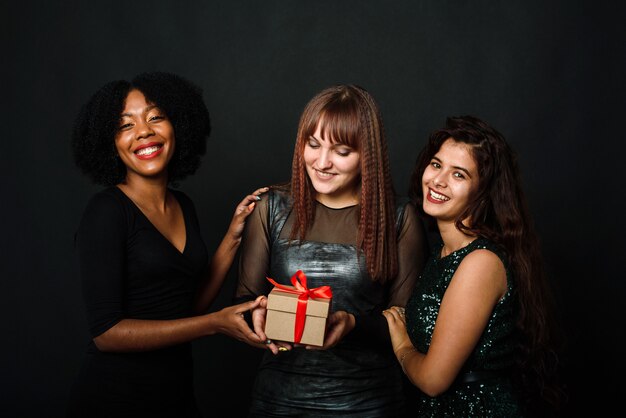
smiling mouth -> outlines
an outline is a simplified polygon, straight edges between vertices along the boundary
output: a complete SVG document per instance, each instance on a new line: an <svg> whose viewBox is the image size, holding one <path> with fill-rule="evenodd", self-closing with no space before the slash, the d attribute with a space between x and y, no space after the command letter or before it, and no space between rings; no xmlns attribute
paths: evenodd
<svg viewBox="0 0 626 418"><path fill-rule="evenodd" d="M136 155L141 156L148 156L160 150L162 146L158 145L159 146L151 146L140 149L136 151L135 152Z"/></svg>
<svg viewBox="0 0 626 418"><path fill-rule="evenodd" d="M322 171L318 170L319 169L314 169L318 176L322 178L330 178L335 175L335 174Z"/></svg>
<svg viewBox="0 0 626 418"><path fill-rule="evenodd" d="M431 189L429 189L429 195L432 199L443 202L450 200L450 198L436 192Z"/></svg>

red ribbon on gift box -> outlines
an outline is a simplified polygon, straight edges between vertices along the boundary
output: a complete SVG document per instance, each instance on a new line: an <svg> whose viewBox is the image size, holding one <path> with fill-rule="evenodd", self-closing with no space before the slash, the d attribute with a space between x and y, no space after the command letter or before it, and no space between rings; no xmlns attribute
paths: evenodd
<svg viewBox="0 0 626 418"><path fill-rule="evenodd" d="M279 284L271 278L266 277L275 287L287 293L298 294L298 303L296 311L296 317L294 331L294 342L299 343L302 337L304 329L308 299L311 298L319 298L328 299L332 297L332 292L330 286L323 286L311 289L308 289L307 284L307 279L304 273L299 269L291 278L291 282L294 288L289 287Z"/></svg>

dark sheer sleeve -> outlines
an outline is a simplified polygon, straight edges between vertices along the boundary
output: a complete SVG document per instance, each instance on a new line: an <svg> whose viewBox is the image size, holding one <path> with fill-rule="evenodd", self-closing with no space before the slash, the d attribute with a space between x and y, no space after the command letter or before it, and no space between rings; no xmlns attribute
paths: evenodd
<svg viewBox="0 0 626 418"><path fill-rule="evenodd" d="M246 223L240 248L239 263L239 276L238 285L235 294L235 302L239 303L254 299L261 294L267 295L272 288L266 278L269 274L270 256L270 235L268 222L268 200L267 195L263 195L257 204L255 210L249 217Z"/></svg>
<svg viewBox="0 0 626 418"><path fill-rule="evenodd" d="M417 215L415 207L408 202L401 214L402 218L398 232L398 273L391 283L389 291L389 299L387 307L392 306L405 306L412 292L418 278L424 266L428 252L428 245L423 225ZM369 315L361 315L356 317L355 329L349 334L350 338L383 344L390 344L390 338L386 320L381 312L375 312Z"/></svg>
<svg viewBox="0 0 626 418"><path fill-rule="evenodd" d="M123 209L115 196L109 193L102 192L95 195L88 204L83 215L76 237L75 243L78 257L78 266L90 335L95 338L113 326L123 318L123 298L124 266L126 243L126 223Z"/></svg>
<svg viewBox="0 0 626 418"><path fill-rule="evenodd" d="M403 221L399 232L398 245L398 274L390 289L389 306L405 306L425 265L426 260L429 252L427 239L424 227L420 219L418 218L416 208L409 202L405 208L403 215Z"/></svg>

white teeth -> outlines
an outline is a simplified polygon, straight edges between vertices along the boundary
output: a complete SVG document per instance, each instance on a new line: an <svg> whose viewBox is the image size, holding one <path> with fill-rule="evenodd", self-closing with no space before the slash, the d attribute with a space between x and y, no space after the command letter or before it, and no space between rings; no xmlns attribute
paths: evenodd
<svg viewBox="0 0 626 418"><path fill-rule="evenodd" d="M135 154L143 156L151 154L159 150L161 148L157 146L153 146L151 147L144 148L135 152L137 153Z"/></svg>
<svg viewBox="0 0 626 418"><path fill-rule="evenodd" d="M447 201L450 200L449 198L441 194L437 193L432 190L429 190L430 196L437 200Z"/></svg>
<svg viewBox="0 0 626 418"><path fill-rule="evenodd" d="M319 176L322 177L329 177L333 176L333 174L324 172L317 170L316 170Z"/></svg>

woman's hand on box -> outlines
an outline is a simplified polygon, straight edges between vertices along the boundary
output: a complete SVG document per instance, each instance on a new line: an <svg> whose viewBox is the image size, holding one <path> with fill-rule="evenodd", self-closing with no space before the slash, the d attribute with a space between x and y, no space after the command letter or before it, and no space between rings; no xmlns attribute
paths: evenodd
<svg viewBox="0 0 626 418"><path fill-rule="evenodd" d="M355 327L355 316L345 311L337 311L332 313L328 317L324 344L322 347L309 345L305 346L306 349L317 350L325 350L335 346L337 344Z"/></svg>
<svg viewBox="0 0 626 418"><path fill-rule="evenodd" d="M259 301L259 305L257 306L251 311L252 315L252 320L254 332L264 343L264 347L270 350L275 355L283 351L287 351L292 349L292 344L280 341L273 341L268 339L264 331L265 327L267 310L267 302L268 300L266 296L260 296L255 300Z"/></svg>

